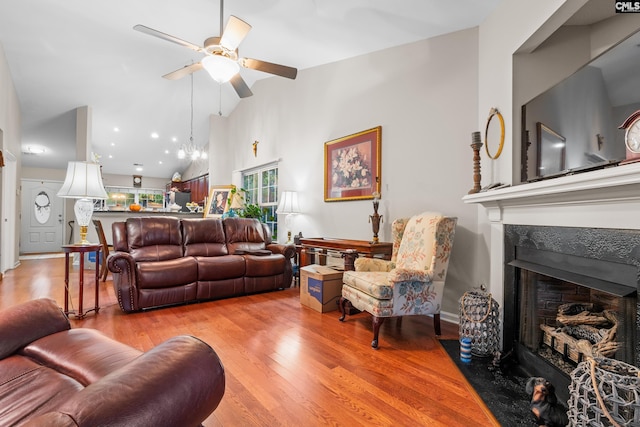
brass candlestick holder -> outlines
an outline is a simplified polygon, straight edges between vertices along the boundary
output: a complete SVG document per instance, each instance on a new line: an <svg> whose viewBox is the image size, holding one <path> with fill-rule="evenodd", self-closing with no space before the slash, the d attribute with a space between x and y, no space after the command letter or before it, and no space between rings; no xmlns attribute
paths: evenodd
<svg viewBox="0 0 640 427"><path fill-rule="evenodd" d="M468 194L474 194L480 192L481 188L481 181L480 150L483 145L481 141L481 136L480 132L472 132L472 142L471 146L473 150L474 154L473 161L473 173L474 187L470 190L469 190Z"/></svg>
<svg viewBox="0 0 640 427"><path fill-rule="evenodd" d="M374 214L369 216L369 221L372 225L373 234L373 238L372 243L376 244L379 243L378 233L383 216L378 214L379 200L380 195L376 192L374 195L373 206L374 210Z"/></svg>

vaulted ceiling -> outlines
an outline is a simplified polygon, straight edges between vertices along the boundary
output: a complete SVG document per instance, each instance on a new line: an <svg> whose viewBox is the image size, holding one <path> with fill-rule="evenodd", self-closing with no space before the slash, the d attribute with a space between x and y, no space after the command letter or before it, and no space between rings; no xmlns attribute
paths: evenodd
<svg viewBox="0 0 640 427"><path fill-rule="evenodd" d="M92 107L92 150L100 155L104 173L136 174L134 163L144 164L143 176L167 178L188 166L189 160L177 160L176 153L179 144L188 141L190 133L191 79L166 80L163 75L200 60L203 55L182 46L133 30L133 25L142 24L200 46L206 38L220 35L220 0L134 0L89 1L85 0L0 0L0 37L19 99L22 113L23 149L44 147L43 155L22 155L24 166L65 169L67 161L75 158L75 108L83 106ZM223 22L232 14L249 23L253 27L240 46L239 55L294 67L301 70L479 25L500 0L393 0L227 0L224 4ZM229 115L241 100L229 83L218 85L204 70L193 74L194 96L193 126L194 140L204 146L208 137L208 118L210 114ZM241 75L250 88L259 78L281 78L255 70L241 69Z"/></svg>

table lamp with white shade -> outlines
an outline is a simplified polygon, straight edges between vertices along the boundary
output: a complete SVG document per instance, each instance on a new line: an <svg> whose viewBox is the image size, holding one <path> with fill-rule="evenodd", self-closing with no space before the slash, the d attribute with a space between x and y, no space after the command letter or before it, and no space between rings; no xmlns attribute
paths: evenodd
<svg viewBox="0 0 640 427"><path fill-rule="evenodd" d="M77 223L80 227L80 242L77 243L82 245L91 244L86 240L87 232L87 228L91 221L94 207L93 199L106 199L108 196L103 185L100 167L98 163L79 161L73 161L68 163L66 178L60 190L57 195L63 198L75 198L77 200L74 206L74 210Z"/></svg>
<svg viewBox="0 0 640 427"><path fill-rule="evenodd" d="M285 214L285 226L287 230L287 243L292 243L291 234L291 230L292 216L296 214L300 213L298 202L297 192L293 191L283 191L281 195L280 202L276 211L277 214Z"/></svg>

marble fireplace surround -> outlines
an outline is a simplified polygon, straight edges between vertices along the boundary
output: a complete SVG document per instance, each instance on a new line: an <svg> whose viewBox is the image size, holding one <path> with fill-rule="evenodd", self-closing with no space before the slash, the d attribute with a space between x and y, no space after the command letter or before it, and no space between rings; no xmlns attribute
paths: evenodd
<svg viewBox="0 0 640 427"><path fill-rule="evenodd" d="M502 309L501 318L504 322L505 303L509 304L513 296L511 270L505 263L511 261L511 249L506 249L505 241L513 237L508 235L506 225L592 228L599 229L640 230L640 163L633 163L567 176L465 196L464 203L480 204L485 208L487 228L481 230L486 238L489 254L489 289L493 296L500 304ZM635 252L638 258L628 262L636 266L640 265L640 248Z"/></svg>

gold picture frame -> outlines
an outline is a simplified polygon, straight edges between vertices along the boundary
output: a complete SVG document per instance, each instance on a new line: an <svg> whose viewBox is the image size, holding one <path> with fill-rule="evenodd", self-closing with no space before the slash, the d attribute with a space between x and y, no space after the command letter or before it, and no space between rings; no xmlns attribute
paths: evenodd
<svg viewBox="0 0 640 427"><path fill-rule="evenodd" d="M326 142L324 149L324 202L369 199L374 199L374 193L379 194L381 189L381 125L374 128Z"/></svg>
<svg viewBox="0 0 640 427"><path fill-rule="evenodd" d="M204 217L208 217L221 218L224 213L228 212L230 205L230 201L231 191L236 187L233 185L215 185L210 187L209 194L204 212Z"/></svg>

